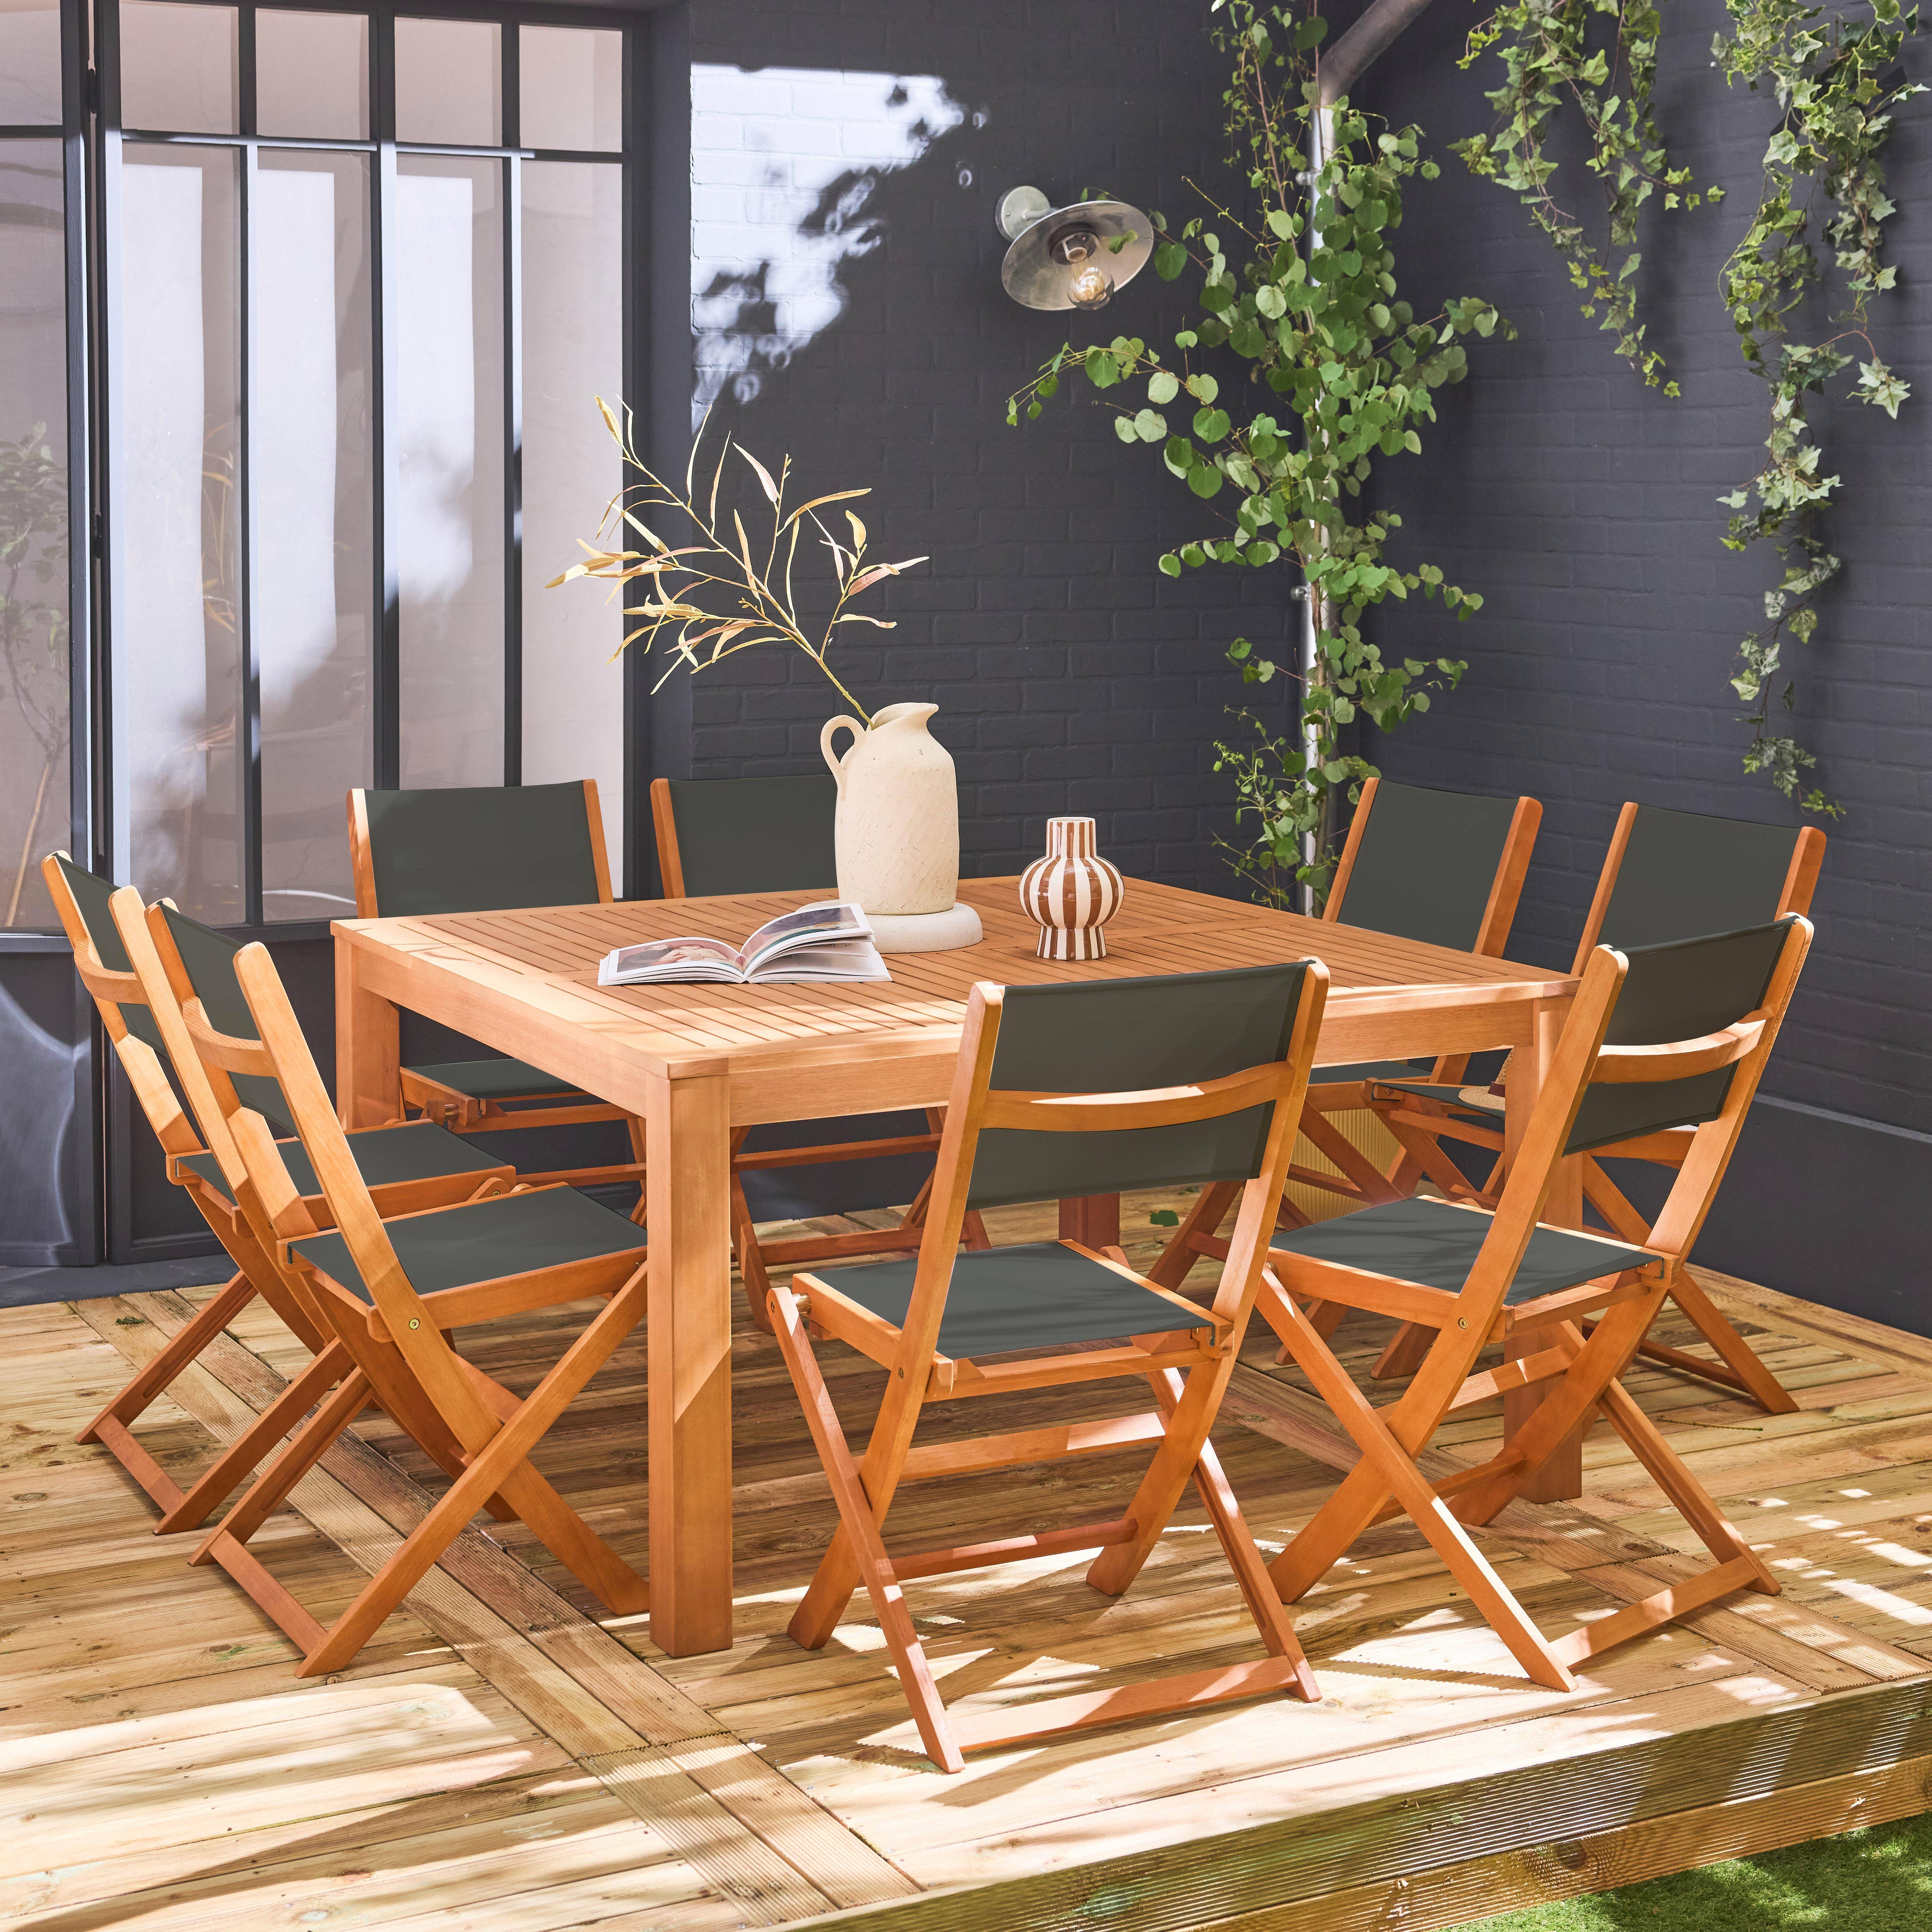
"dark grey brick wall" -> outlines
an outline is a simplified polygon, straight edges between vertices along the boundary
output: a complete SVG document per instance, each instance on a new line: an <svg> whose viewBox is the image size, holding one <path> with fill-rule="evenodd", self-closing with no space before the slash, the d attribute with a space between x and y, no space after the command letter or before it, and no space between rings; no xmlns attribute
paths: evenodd
<svg viewBox="0 0 1932 1932"><path fill-rule="evenodd" d="M1279 646L1292 627L1284 574L1203 573L1173 585L1153 572L1159 550L1201 527L1196 504L1157 467L1120 447L1083 385L1025 431L1004 428L1002 398L1066 332L998 294L996 197L1024 180L1060 196L1096 185L1179 214L1197 206L1181 177L1212 179L1220 151L1218 73L1201 8L1080 0L962 12L921 0L730 1L697 14L692 208L700 386L761 455L791 451L813 489L872 483L864 514L894 556L928 551L934 560L883 600L901 628L844 657L867 704L930 696L959 766L968 869L1013 869L1035 853L1048 812L1094 812L1108 852L1127 870L1228 892L1211 840L1231 820L1210 747L1244 694L1222 654L1238 632ZM1771 106L1724 86L1708 64L1720 0L1687 0L1667 13L1659 112L1677 155L1730 195L1718 208L1647 221L1645 316L1685 393L1675 401L1644 389L1577 308L1562 265L1507 193L1468 178L1446 144L1487 124L1489 74L1456 70L1467 13L1435 7L1370 82L1367 104L1434 137L1444 176L1414 189L1397 247L1404 292L1424 314L1448 293L1483 293L1513 318L1521 340L1481 350L1471 380L1443 394L1424 460L1384 464L1381 489L1406 518L1395 555L1436 562L1489 602L1466 626L1420 604L1381 620L1386 645L1472 661L1462 691L1369 753L1409 782L1540 797L1546 814L1513 951L1538 962L1568 963L1618 808L1624 799L1795 826L1800 814L1739 768L1744 739L1725 680L1772 569L1723 549L1721 494L1755 471L1766 412L1718 297L1718 269L1749 215ZM1818 644L1795 653L1798 726L1846 814L1831 835L1806 986L1700 1258L1781 1288L1925 1332L1921 1201L1932 1181L1932 1005L1924 934L1932 896L1932 661L1926 643L1927 267L1932 101L1908 106L1888 158L1902 208L1891 230L1903 289L1878 314L1886 356L1922 390L1898 424L1850 405L1827 412L1832 463L1846 482L1832 533L1849 567L1826 600ZM806 665L746 658L660 709L658 762L706 775L814 770L818 726L838 706ZM1144 277L1076 340L1125 332L1166 340L1187 312L1174 290ZM905 77L896 110L866 76Z"/></svg>
<svg viewBox="0 0 1932 1932"><path fill-rule="evenodd" d="M1200 526L1196 502L1147 450L1123 448L1082 382L1022 430L1005 427L1004 398L1065 338L1067 319L1022 310L1000 291L997 200L1023 182L1064 199L1094 185L1175 214L1192 201L1180 177L1219 153L1220 87L1200 10L1138 0L959 8L900 0L775 6L738 0L695 11L693 218L700 389L723 386L718 412L768 464L790 451L811 490L870 484L875 494L857 507L890 558L928 553L932 560L868 606L898 623L890 635L850 627L843 674L866 705L928 698L942 707L934 728L958 764L966 868L1016 871L1042 849L1045 818L1072 810L1097 816L1102 849L1124 869L1219 892L1230 889L1210 839L1232 823L1210 747L1242 689L1224 658L1233 635L1280 636L1285 578L1161 579L1155 556ZM818 769L820 724L844 706L808 664L749 652L692 691L693 774L776 773ZM1148 273L1120 293L1098 324L1076 319L1077 338L1171 338L1184 311L1176 291ZM904 77L904 107L885 110L868 75ZM916 159L880 161L917 143L905 124L922 117L933 134Z"/></svg>
<svg viewBox="0 0 1932 1932"><path fill-rule="evenodd" d="M1415 782L1535 794L1546 810L1515 950L1539 961L1568 961L1617 808L1624 799L1780 824L1799 814L1738 765L1745 736L1725 680L1772 572L1768 558L1725 551L1719 495L1754 472L1765 424L1765 387L1745 370L1717 290L1721 262L1748 221L1773 107L1765 98L1725 88L1707 51L1724 14L1717 0L1686 0L1666 10L1658 112L1676 156L1728 192L1718 206L1647 222L1644 316L1684 391L1675 402L1644 388L1580 314L1558 260L1507 192L1472 180L1451 157L1438 183L1417 188L1398 245L1405 290L1419 303L1468 290L1493 298L1522 332L1480 375L1445 394L1425 462L1386 465L1389 496L1406 516L1404 542L1489 597L1487 609L1456 634L1472 670L1455 698L1375 750L1387 770ZM1853 404L1826 411L1828 463L1845 479L1830 532L1848 568L1826 596L1817 643L1794 652L1798 735L1820 752L1822 784L1840 802L1815 908L1820 939L1767 1088L1810 1106L1922 1130L1932 1126L1932 964L1924 939L1932 898L1932 671L1924 528L1932 508L1925 454L1932 429L1928 270L1932 268L1932 100L1907 106L1887 157L1900 210L1888 230L1902 289L1875 310L1881 350L1918 392L1896 422ZM1372 77L1367 102L1398 122L1418 121L1438 142L1488 124L1487 74L1454 67L1468 21L1453 8L1426 14ZM1593 185L1566 166L1558 187L1588 206Z"/></svg>

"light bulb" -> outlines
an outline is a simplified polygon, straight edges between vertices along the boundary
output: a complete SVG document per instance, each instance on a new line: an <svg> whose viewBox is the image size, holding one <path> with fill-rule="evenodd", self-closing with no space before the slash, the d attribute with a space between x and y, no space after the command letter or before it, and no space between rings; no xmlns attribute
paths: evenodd
<svg viewBox="0 0 1932 1932"><path fill-rule="evenodd" d="M1114 291L1114 283L1105 268L1096 260L1089 260L1077 268L1067 283L1067 295L1074 308L1084 310L1096 310L1107 305Z"/></svg>

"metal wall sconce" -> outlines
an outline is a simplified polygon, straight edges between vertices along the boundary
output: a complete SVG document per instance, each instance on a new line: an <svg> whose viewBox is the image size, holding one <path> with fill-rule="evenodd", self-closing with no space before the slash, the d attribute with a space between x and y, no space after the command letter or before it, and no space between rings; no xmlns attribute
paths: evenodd
<svg viewBox="0 0 1932 1932"><path fill-rule="evenodd" d="M1002 266L1002 284L1009 296L1024 306L1045 310L1098 310L1145 266L1153 248L1152 224L1142 212L1118 201L1093 200L1054 209L1040 190L1024 186L1008 191L999 204L998 224L1010 243Z"/></svg>

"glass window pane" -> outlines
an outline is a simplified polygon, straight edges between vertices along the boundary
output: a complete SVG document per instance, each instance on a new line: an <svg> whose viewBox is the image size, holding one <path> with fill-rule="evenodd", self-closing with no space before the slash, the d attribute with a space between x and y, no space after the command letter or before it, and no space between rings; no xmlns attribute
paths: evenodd
<svg viewBox="0 0 1932 1932"><path fill-rule="evenodd" d="M597 781L614 874L621 877L623 781L623 670L611 661L622 638L622 602L582 581L548 590L546 584L580 554L576 538L592 537L604 506L623 482L616 448L595 404L599 395L616 409L622 394L622 168L616 164L526 163L523 168L524 362L523 777L532 784L590 777Z"/></svg>
<svg viewBox="0 0 1932 1932"><path fill-rule="evenodd" d="M256 13L256 126L262 135L345 140L367 139L369 131L368 20L363 16L264 8Z"/></svg>
<svg viewBox="0 0 1932 1932"><path fill-rule="evenodd" d="M37 868L45 852L69 844L69 668L64 248L62 151L56 140L0 143L0 651L4 660L0 708L0 926L47 928L57 924Z"/></svg>
<svg viewBox="0 0 1932 1932"><path fill-rule="evenodd" d="M401 141L494 146L500 140L501 58L500 28L495 23L400 18L395 22L397 137Z"/></svg>
<svg viewBox="0 0 1932 1932"><path fill-rule="evenodd" d="M0 0L0 123L16 125L58 124L62 121L60 22L58 0Z"/></svg>
<svg viewBox="0 0 1932 1932"><path fill-rule="evenodd" d="M526 147L614 152L622 148L622 32L616 31L524 26L520 30L520 142Z"/></svg>
<svg viewBox="0 0 1932 1932"><path fill-rule="evenodd" d="M504 606L504 410L502 162L460 157L399 157L395 245L398 388L387 417L398 445L400 662L400 782L406 787L497 784L502 782Z"/></svg>
<svg viewBox="0 0 1932 1932"><path fill-rule="evenodd" d="M263 912L267 920L353 916L353 895L344 818L345 792L371 778L370 700L374 587L368 158L362 154L262 150L251 230L256 344L250 399L253 583L261 720Z"/></svg>
<svg viewBox="0 0 1932 1932"><path fill-rule="evenodd" d="M112 675L114 786L111 856L115 868L152 898L169 893L193 916L222 925L241 920L242 769L236 753L238 678L238 154L236 151L133 146L124 150L121 305L124 319L117 374L114 514L119 549L113 588L117 649Z"/></svg>
<svg viewBox="0 0 1932 1932"><path fill-rule="evenodd" d="M120 8L122 124L124 127L170 132L231 134L238 132L238 14L236 8L170 3L172 0L123 0Z"/></svg>

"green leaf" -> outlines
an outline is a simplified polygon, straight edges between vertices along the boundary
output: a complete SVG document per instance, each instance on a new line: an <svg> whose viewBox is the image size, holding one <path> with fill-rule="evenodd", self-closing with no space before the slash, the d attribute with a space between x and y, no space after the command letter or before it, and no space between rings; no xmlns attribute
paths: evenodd
<svg viewBox="0 0 1932 1932"><path fill-rule="evenodd" d="M1181 573L1180 560L1172 552L1164 554L1158 559L1157 567L1162 573L1171 578L1178 578Z"/></svg>
<svg viewBox="0 0 1932 1932"><path fill-rule="evenodd" d="M1156 1209L1150 1213L1148 1218L1150 1225L1164 1228L1173 1228L1179 1226L1180 1218L1178 1212L1171 1209Z"/></svg>
<svg viewBox="0 0 1932 1932"><path fill-rule="evenodd" d="M1276 208L1269 210L1265 218L1267 227L1276 238L1288 238L1293 235L1294 225L1293 218L1286 209Z"/></svg>
<svg viewBox="0 0 1932 1932"><path fill-rule="evenodd" d="M1148 399L1153 404L1164 405L1173 400L1179 391L1179 380L1170 371L1160 369L1150 377L1148 386Z"/></svg>
<svg viewBox="0 0 1932 1932"><path fill-rule="evenodd" d="M1210 375L1201 374L1190 376L1184 386L1203 405L1212 404L1219 395L1218 380Z"/></svg>
<svg viewBox="0 0 1932 1932"><path fill-rule="evenodd" d="M1124 443L1131 444L1137 441L1136 420L1121 415L1114 418L1113 427L1118 438Z"/></svg>
<svg viewBox="0 0 1932 1932"><path fill-rule="evenodd" d="M1150 443L1162 441L1167 436L1168 427L1166 418L1151 408L1143 408L1132 419L1131 434L1143 442Z"/></svg>
<svg viewBox="0 0 1932 1932"><path fill-rule="evenodd" d="M1204 499L1210 499L1218 494L1222 486L1223 478L1220 472L1211 464L1203 463L1188 472L1187 479L1190 487L1197 496Z"/></svg>
<svg viewBox="0 0 1932 1932"><path fill-rule="evenodd" d="M1105 350L1094 346L1088 350L1084 360L1085 374L1094 386L1103 389L1114 386L1120 380L1120 370L1114 356Z"/></svg>
<svg viewBox="0 0 1932 1932"><path fill-rule="evenodd" d="M1184 246L1178 242L1168 241L1160 244L1154 252L1154 266L1160 279L1170 281L1178 278L1186 265L1187 256Z"/></svg>
<svg viewBox="0 0 1932 1932"><path fill-rule="evenodd" d="M1217 443L1227 438L1230 428L1230 420L1226 412L1217 408L1211 409L1204 408L1196 412L1192 422L1193 433L1203 443Z"/></svg>

